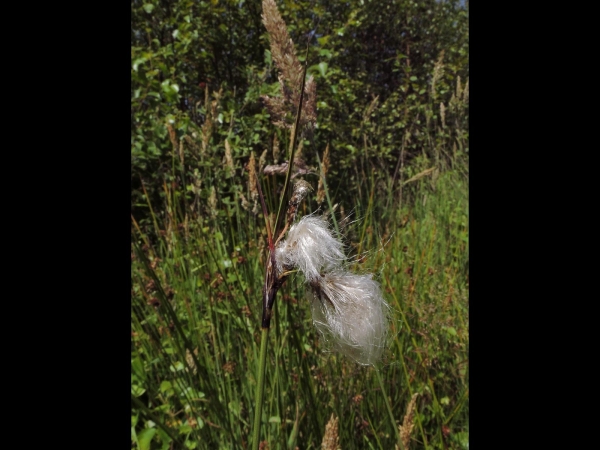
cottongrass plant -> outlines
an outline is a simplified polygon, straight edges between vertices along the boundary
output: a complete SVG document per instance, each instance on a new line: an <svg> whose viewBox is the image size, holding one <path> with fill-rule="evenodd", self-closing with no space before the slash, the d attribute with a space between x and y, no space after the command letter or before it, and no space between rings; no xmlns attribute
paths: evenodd
<svg viewBox="0 0 600 450"><path fill-rule="evenodd" d="M287 210L285 224L279 233L278 229L296 160L298 136L311 132L316 124L316 87L313 77L306 78L309 44L307 48L304 67L300 64L286 26L273 0L263 0L263 22L269 34L273 59L280 73L279 77L281 96L272 98L262 97L271 116L273 124L282 128L290 128L290 149L286 177L273 228L269 224L269 218L257 171L253 172L255 179L249 182L256 184L266 223L268 249L263 290L263 307L259 364L255 398L255 412L252 434L252 449L258 450L260 445L260 429L264 391L267 341L275 298L288 276L296 270L304 275L312 298L313 322L326 341L334 348L363 365L374 365L379 359L385 344L387 329L388 308L377 282L369 275L356 275L347 271L347 259L343 251L343 245L332 233L326 220L316 215L307 215L294 224L300 203L312 188L306 181L300 179L295 182ZM391 408L384 394L385 401L392 420ZM290 120L295 112L295 122ZM382 391L383 385L377 372Z"/></svg>
<svg viewBox="0 0 600 450"><path fill-rule="evenodd" d="M363 365L373 365L380 359L386 341L389 306L383 297L379 284L368 274L354 274L346 271L347 259L343 252L343 244L334 236L326 220L321 216L310 215L304 217L289 230L287 239L279 243L276 250L277 266L279 274L285 274L295 269L302 273L309 287L309 295L312 305L313 323L328 344L334 349Z"/></svg>

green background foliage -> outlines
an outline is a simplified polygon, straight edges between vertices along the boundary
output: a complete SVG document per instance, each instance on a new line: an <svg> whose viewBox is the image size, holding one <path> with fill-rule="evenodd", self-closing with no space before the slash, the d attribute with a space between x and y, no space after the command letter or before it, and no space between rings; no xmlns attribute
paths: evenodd
<svg viewBox="0 0 600 450"><path fill-rule="evenodd" d="M359 190L364 174L355 168L375 169L381 178L398 180L400 164L420 155L436 159L468 151L468 103L456 98L456 83L460 76L463 88L468 77L468 44L467 13L455 2L388 0L343 2L313 1L286 1L277 3L301 58L310 32L309 72L317 79L318 127L303 154L309 166L317 166L315 155L330 142L333 162L329 176L338 193L352 193ZM271 163L272 140L276 133L284 144L287 138L272 127L259 95L277 93L277 76L271 60L267 36L260 17L260 1L132 1L132 96L131 115L133 212L138 221L148 218L147 202L160 204L163 181L176 183L189 198L196 194L185 186L197 168L206 178L198 195L207 199L212 185L222 194L232 196L231 184L223 185L218 168L224 155L224 139L229 137L237 170L241 168L253 150L258 155L269 149L267 163ZM171 124L178 140L187 135L191 143L185 142L180 159L170 139L167 124ZM204 137L209 140L209 155L200 155L196 146ZM435 64L443 51L443 66L433 86ZM441 126L440 103L445 105L447 127ZM207 118L212 124L210 136L202 134ZM217 102L213 117L211 113L211 102Z"/></svg>
<svg viewBox="0 0 600 450"><path fill-rule="evenodd" d="M314 172L304 177L316 188L324 149L330 144L330 166L324 178L330 203L318 205L313 194L300 209L303 215L320 207L339 222L349 254L356 256L355 270L375 272L392 308L391 341L380 371L387 392L383 393L372 368L364 368L327 351L314 328L300 278L290 279L278 296L270 342L262 436L271 448L318 448L331 413L339 417L341 448L395 448L395 427L402 422L411 394L419 393L411 448L467 448L468 436L468 11L459 1L409 0L276 1L302 62L309 41L308 71L317 82L318 127L303 143L302 158ZM132 0L131 17L132 348L132 448L248 448L258 359L265 236L264 223L248 183L247 164L253 151L262 166L286 160L289 134L273 126L259 96L278 94L278 82L258 1ZM269 212L276 210L282 177L262 177ZM388 416L383 395L390 400L395 423ZM274 136L282 152L276 162L273 154ZM230 147L232 165L226 160L226 139Z"/></svg>

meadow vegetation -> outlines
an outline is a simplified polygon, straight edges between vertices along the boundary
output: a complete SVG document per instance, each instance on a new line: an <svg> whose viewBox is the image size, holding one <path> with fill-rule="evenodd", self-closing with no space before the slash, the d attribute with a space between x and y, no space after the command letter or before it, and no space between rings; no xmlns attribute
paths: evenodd
<svg viewBox="0 0 600 450"><path fill-rule="evenodd" d="M261 449L318 449L469 448L468 319L468 10L457 1L353 0L343 2L275 0L303 65L308 42L308 71L316 86L316 127L300 137L294 160L294 179L305 179L314 189L299 207L298 218L317 211L325 215L341 238L353 272L374 274L390 307L388 343L377 366L363 366L333 350L313 326L309 294L301 275L291 275L276 298L267 349L265 396L261 417ZM132 0L132 82L131 127L132 200L131 431L132 449L250 448L261 338L262 292L265 275L267 233L254 178L258 176L273 223L284 182L290 146L290 117L279 117L282 126L274 126L274 112L263 98L280 96L278 73L263 20L261 1Z"/></svg>

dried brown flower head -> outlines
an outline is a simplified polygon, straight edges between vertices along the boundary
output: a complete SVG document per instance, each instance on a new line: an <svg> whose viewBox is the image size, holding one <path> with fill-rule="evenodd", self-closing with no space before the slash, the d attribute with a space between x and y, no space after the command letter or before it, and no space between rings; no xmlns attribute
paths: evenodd
<svg viewBox="0 0 600 450"><path fill-rule="evenodd" d="M407 407L407 410L403 420L403 424L399 426L400 435L403 446L405 450L409 448L411 434L414 427L414 416L416 399L419 393L415 393L411 398ZM396 450L398 447L396 444Z"/></svg>
<svg viewBox="0 0 600 450"><path fill-rule="evenodd" d="M279 142L277 137L275 134L273 141L273 146L272 150L273 154L273 158L274 164L278 164L279 160L280 154Z"/></svg>
<svg viewBox="0 0 600 450"><path fill-rule="evenodd" d="M226 169L227 176L230 177L234 175L235 171L231 147L229 142L226 138L225 141L225 152L224 161Z"/></svg>
<svg viewBox="0 0 600 450"><path fill-rule="evenodd" d="M317 198L316 199L318 204L323 203L326 195L324 187L324 182L329 166L330 162L329 155L329 144L327 144L326 148L323 154L321 165L321 175L318 182Z"/></svg>
<svg viewBox="0 0 600 450"><path fill-rule="evenodd" d="M287 27L278 10L274 0L263 0L263 22L268 32L270 41L272 58L280 73L279 77L281 96L277 97L261 96L271 116L273 124L282 128L292 128L293 118L296 113L299 103L303 72L302 66L297 56L294 44L287 31ZM300 129L306 128L311 129L316 125L316 85L312 76L305 83L302 114L300 121Z"/></svg>
<svg viewBox="0 0 600 450"><path fill-rule="evenodd" d="M325 431L322 442L321 447L322 450L340 450L338 427L339 423L339 419L332 413L331 417L326 425Z"/></svg>

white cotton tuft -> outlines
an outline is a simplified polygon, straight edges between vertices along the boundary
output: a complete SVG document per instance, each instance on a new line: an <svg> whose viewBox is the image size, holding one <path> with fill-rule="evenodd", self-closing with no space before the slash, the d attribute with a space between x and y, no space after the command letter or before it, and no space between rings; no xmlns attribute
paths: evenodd
<svg viewBox="0 0 600 450"><path fill-rule="evenodd" d="M321 278L321 272L332 270L340 266L345 260L343 249L343 244L334 237L329 229L327 221L321 217L309 215L304 217L296 224L291 227L285 240L280 243L276 250L277 267L280 274L287 268L296 267L304 276L310 284Z"/></svg>
<svg viewBox="0 0 600 450"><path fill-rule="evenodd" d="M276 251L277 270L280 275L296 267L304 276L312 294L312 307L313 323L331 348L342 353L360 364L373 365L379 360L386 345L389 306L384 299L379 285L370 274L358 275L345 272L343 268L346 262L342 243L332 235L326 220L319 216L308 215L290 228L286 239L278 244Z"/></svg>
<svg viewBox="0 0 600 450"><path fill-rule="evenodd" d="M372 365L379 360L386 344L388 315L389 307L383 296L378 283L372 279L371 275L358 275L342 272L334 272L323 275L318 284L318 289L313 285L312 313L314 324L323 337L333 348L363 365Z"/></svg>

